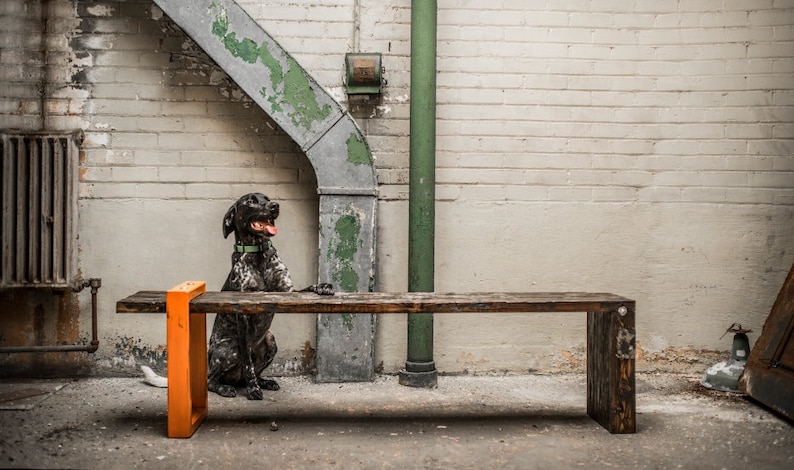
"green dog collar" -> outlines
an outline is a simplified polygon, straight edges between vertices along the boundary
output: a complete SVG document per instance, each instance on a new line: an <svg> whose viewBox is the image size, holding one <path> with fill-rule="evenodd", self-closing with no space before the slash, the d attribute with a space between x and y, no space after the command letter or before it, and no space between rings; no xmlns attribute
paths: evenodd
<svg viewBox="0 0 794 470"><path fill-rule="evenodd" d="M262 244L256 245L246 245L234 244L235 252L240 253L257 253L266 251L272 246L269 239Z"/></svg>

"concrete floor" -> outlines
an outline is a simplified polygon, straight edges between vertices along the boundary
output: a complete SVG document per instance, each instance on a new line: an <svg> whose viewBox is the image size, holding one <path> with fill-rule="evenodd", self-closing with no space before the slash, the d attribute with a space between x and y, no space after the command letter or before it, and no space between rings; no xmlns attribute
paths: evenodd
<svg viewBox="0 0 794 470"><path fill-rule="evenodd" d="M694 375L642 373L637 376L638 433L631 435L611 435L586 415L584 374L512 376L439 377L439 387L431 390L401 387L394 376L379 376L374 383L318 384L305 377L280 378L281 391L269 392L263 402L248 401L243 395L229 400L210 393L210 416L191 439L166 439L166 390L150 387L137 378L93 378L73 380L0 381L0 467L51 468L322 468L341 469L478 468L555 469L559 468L736 469L794 469L794 425L743 396L702 389Z"/></svg>

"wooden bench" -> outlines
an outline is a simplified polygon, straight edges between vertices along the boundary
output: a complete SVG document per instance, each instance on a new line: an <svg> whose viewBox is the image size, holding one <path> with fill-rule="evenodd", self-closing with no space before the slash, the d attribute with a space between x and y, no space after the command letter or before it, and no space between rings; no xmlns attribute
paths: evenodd
<svg viewBox="0 0 794 470"><path fill-rule="evenodd" d="M188 281L168 291L142 291L117 302L117 313L167 313L168 401L168 437L189 438L207 416L207 342L206 313L254 314L269 312L284 314L354 314L427 313L450 314L504 312L524 313L541 312L587 312L587 414L611 433L635 433L635 301L611 294L565 293L338 293L333 296L321 296L311 293L268 293L206 292L205 282Z"/></svg>

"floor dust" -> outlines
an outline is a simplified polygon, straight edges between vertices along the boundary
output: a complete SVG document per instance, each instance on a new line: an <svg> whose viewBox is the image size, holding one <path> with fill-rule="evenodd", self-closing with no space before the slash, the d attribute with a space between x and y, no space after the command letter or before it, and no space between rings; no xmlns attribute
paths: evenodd
<svg viewBox="0 0 794 470"><path fill-rule="evenodd" d="M611 435L586 415L586 377L582 374L507 376L441 376L436 389L414 389L401 386L395 376L379 376L371 383L318 384L306 377L280 377L281 390L268 393L263 401L249 401L242 394L230 400L210 393L209 416L191 439L167 439L166 390L147 386L138 378L96 378L75 380L29 410L0 410L0 468L171 468L388 469L556 469L560 468L617 469L771 469L794 468L794 428L791 423L743 396L711 391L698 386L699 376L642 372L637 375L637 434ZM64 380L19 384L22 389L46 389L63 385Z"/></svg>

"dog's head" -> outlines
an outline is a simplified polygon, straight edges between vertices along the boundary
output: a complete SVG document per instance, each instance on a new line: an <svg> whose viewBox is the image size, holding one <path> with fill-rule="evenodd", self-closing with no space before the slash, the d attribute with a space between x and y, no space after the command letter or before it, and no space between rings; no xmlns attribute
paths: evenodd
<svg viewBox="0 0 794 470"><path fill-rule="evenodd" d="M261 193L250 193L239 198L228 210L223 221L223 233L225 238L234 231L237 244L260 244L268 237L276 235L277 231L275 221L279 214L279 205Z"/></svg>

